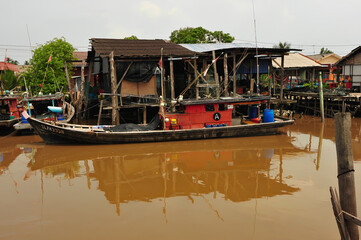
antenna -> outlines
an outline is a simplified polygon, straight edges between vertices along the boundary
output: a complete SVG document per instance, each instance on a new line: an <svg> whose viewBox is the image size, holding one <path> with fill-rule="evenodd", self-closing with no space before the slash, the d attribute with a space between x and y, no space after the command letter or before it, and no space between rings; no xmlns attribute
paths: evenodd
<svg viewBox="0 0 361 240"><path fill-rule="evenodd" d="M32 45L31 43L29 31L27 23L26 25L28 38L30 47L31 57L32 59L33 57ZM34 72L35 88L35 93L37 93L37 82L35 69L34 68ZM29 94L31 95L31 91Z"/></svg>
<svg viewBox="0 0 361 240"><path fill-rule="evenodd" d="M258 52L258 47L257 38L256 23L255 8L254 4L254 0L252 0L253 11L254 27L255 42L256 48L256 58L257 74L256 85L257 89L257 93L259 93L259 69Z"/></svg>

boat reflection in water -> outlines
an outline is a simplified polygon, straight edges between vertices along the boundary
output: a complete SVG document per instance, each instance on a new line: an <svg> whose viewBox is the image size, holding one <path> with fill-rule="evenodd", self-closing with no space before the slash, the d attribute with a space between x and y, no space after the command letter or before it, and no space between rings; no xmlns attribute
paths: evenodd
<svg viewBox="0 0 361 240"><path fill-rule="evenodd" d="M245 201L256 198L269 197L280 195L293 194L301 189L287 184L287 180L283 179L282 160L284 156L303 154L309 150L295 148L291 142L291 137L284 135L279 136L253 137L245 139L223 139L200 141L171 142L152 144L109 145L100 147L94 146L68 146L32 145L25 146L33 148L33 154L29 155L30 159L28 166L30 171L35 171L41 169L45 176L51 178L60 174L69 179L86 176L89 190L96 181L98 190L103 191L107 200L112 204L116 204L116 213L120 215L120 204L135 201L151 201L155 199L164 199L164 213L165 213L166 198L185 196L193 203L195 197L209 195L215 198L220 197L235 202Z"/></svg>

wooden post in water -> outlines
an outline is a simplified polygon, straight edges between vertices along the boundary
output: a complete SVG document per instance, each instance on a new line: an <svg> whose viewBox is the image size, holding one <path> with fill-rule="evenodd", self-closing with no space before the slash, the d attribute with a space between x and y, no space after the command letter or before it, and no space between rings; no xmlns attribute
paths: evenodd
<svg viewBox="0 0 361 240"><path fill-rule="evenodd" d="M335 113L335 134L337 155L338 173L338 180L340 197L340 201L342 210L357 217L356 197L355 190L353 159L351 136L351 117L350 113ZM359 234L357 225L350 221L345 220L345 223L350 236L351 240L359 239Z"/></svg>
<svg viewBox="0 0 361 240"><path fill-rule="evenodd" d="M319 89L320 105L320 110L321 118L321 122L324 122L324 106L323 91L323 87L322 74L323 73L319 72Z"/></svg>

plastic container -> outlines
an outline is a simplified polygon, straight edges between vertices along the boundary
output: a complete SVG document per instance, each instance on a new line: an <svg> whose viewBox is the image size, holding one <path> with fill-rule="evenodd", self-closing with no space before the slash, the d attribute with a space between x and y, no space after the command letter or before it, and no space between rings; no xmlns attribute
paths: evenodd
<svg viewBox="0 0 361 240"><path fill-rule="evenodd" d="M54 113L62 113L63 111L62 107L48 106L48 108L47 106L48 110Z"/></svg>
<svg viewBox="0 0 361 240"><path fill-rule="evenodd" d="M64 120L64 116L62 114L58 114L57 116L57 120L60 121L60 120Z"/></svg>
<svg viewBox="0 0 361 240"><path fill-rule="evenodd" d="M21 122L24 123L28 123L28 122L23 115L21 118Z"/></svg>
<svg viewBox="0 0 361 240"><path fill-rule="evenodd" d="M256 105L253 105L249 107L249 117L250 119L254 119L257 118L258 113L258 109Z"/></svg>
<svg viewBox="0 0 361 240"><path fill-rule="evenodd" d="M263 118L263 122L266 123L270 122L274 122L274 113L273 109L264 109Z"/></svg>

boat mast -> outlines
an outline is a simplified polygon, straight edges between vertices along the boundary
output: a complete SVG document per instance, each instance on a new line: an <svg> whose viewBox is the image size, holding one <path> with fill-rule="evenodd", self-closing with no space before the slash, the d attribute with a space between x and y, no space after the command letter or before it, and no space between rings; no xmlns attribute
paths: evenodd
<svg viewBox="0 0 361 240"><path fill-rule="evenodd" d="M257 73L256 86L257 87L256 89L257 95L259 92L259 69L258 52L258 48L257 37L256 24L255 9L254 4L254 0L252 0L253 10L254 26L255 43L256 47L256 62L257 70L256 68Z"/></svg>

